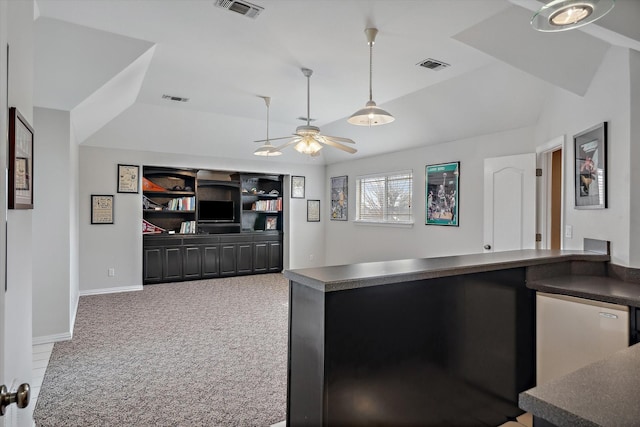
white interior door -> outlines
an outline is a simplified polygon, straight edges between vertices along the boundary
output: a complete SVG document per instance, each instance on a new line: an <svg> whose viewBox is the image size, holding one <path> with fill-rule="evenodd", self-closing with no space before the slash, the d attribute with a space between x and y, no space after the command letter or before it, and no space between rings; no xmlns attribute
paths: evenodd
<svg viewBox="0 0 640 427"><path fill-rule="evenodd" d="M484 251L488 252L535 248L535 219L536 179L535 175L536 165L536 153L484 159Z"/></svg>

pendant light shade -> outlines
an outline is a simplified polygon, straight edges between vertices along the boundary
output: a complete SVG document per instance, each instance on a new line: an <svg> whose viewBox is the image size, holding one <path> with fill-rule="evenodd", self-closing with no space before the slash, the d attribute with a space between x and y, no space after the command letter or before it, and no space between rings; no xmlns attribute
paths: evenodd
<svg viewBox="0 0 640 427"><path fill-rule="evenodd" d="M282 152L276 149L276 147L272 145L269 139L269 117L270 97L263 97L267 108L267 122L266 139L264 144L260 147L254 151L254 155L267 157L274 156L278 156L282 154Z"/></svg>
<svg viewBox="0 0 640 427"><path fill-rule="evenodd" d="M583 26L595 21L608 13L615 6L615 0L554 0L541 8L533 17L531 23L534 29L543 32L556 32L569 30Z"/></svg>
<svg viewBox="0 0 640 427"><path fill-rule="evenodd" d="M373 47L378 30L374 28L367 28L365 31L370 51L370 62L369 85L369 100L366 104L365 107L357 111L349 117L348 122L354 125L369 126L375 126L390 123L396 119L391 114L377 106L372 97L372 65Z"/></svg>

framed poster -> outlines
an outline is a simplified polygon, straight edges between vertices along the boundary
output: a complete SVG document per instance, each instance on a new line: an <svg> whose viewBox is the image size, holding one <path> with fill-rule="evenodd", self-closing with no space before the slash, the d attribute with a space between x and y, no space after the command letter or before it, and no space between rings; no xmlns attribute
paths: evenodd
<svg viewBox="0 0 640 427"><path fill-rule="evenodd" d="M331 220L347 221L348 217L348 176L331 177Z"/></svg>
<svg viewBox="0 0 640 427"><path fill-rule="evenodd" d="M8 209L33 209L33 162L34 130L14 106L9 109L9 129L8 190Z"/></svg>
<svg viewBox="0 0 640 427"><path fill-rule="evenodd" d="M575 170L575 209L602 209L607 208L607 172L606 167L607 145L607 121L574 136Z"/></svg>
<svg viewBox="0 0 640 427"><path fill-rule="evenodd" d="M113 209L114 195L91 195L91 224L113 224L114 222Z"/></svg>
<svg viewBox="0 0 640 427"><path fill-rule="evenodd" d="M305 199L305 176L291 176L291 198L300 198Z"/></svg>
<svg viewBox="0 0 640 427"><path fill-rule="evenodd" d="M139 193L139 166L135 165L130 165L118 164L118 182L117 193Z"/></svg>
<svg viewBox="0 0 640 427"><path fill-rule="evenodd" d="M308 200L307 203L307 222L320 222L320 200Z"/></svg>
<svg viewBox="0 0 640 427"><path fill-rule="evenodd" d="M425 225L432 225L459 226L459 190L460 162L447 163L426 166L425 177L425 197L426 203L425 210L426 216Z"/></svg>

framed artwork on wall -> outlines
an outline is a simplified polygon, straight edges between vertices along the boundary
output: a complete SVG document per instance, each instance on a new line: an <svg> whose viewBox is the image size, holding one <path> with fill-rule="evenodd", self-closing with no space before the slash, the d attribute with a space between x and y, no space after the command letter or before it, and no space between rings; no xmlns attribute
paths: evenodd
<svg viewBox="0 0 640 427"><path fill-rule="evenodd" d="M575 209L602 209L607 208L607 133L608 125L606 121L574 136L575 172Z"/></svg>
<svg viewBox="0 0 640 427"><path fill-rule="evenodd" d="M443 164L431 165L427 165L425 173L425 198L426 202L425 211L426 216L425 223L427 225L459 226L459 190L460 162L452 162Z"/></svg>
<svg viewBox="0 0 640 427"><path fill-rule="evenodd" d="M348 176L331 177L331 214L330 216L331 220L343 221L347 221L348 217Z"/></svg>
<svg viewBox="0 0 640 427"><path fill-rule="evenodd" d="M114 224L114 195L91 195L91 224Z"/></svg>
<svg viewBox="0 0 640 427"><path fill-rule="evenodd" d="M305 176L291 176L291 198L300 198L305 199Z"/></svg>
<svg viewBox="0 0 640 427"><path fill-rule="evenodd" d="M139 193L139 166L133 165L118 164L118 184L117 193Z"/></svg>
<svg viewBox="0 0 640 427"><path fill-rule="evenodd" d="M8 175L8 209L33 209L34 205L33 180L33 164L34 130L26 120L14 106L9 109L9 142Z"/></svg>
<svg viewBox="0 0 640 427"><path fill-rule="evenodd" d="M320 200L308 200L307 203L307 222L320 222Z"/></svg>

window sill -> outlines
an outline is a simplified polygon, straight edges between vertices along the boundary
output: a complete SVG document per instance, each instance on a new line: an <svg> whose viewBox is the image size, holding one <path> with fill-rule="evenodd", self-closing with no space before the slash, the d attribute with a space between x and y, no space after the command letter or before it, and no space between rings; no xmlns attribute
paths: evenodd
<svg viewBox="0 0 640 427"><path fill-rule="evenodd" d="M373 221L353 220L354 224L358 225L369 226L389 227L404 228L412 228L415 222L393 222Z"/></svg>

